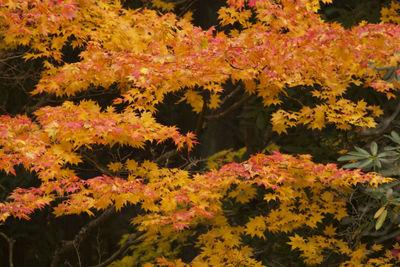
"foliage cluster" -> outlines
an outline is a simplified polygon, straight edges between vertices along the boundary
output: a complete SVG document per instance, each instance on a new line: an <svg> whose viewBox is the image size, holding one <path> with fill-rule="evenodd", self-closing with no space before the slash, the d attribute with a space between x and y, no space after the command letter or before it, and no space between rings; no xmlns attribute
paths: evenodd
<svg viewBox="0 0 400 267"><path fill-rule="evenodd" d="M380 126L377 119L386 111L384 103L396 98L399 86L400 36L396 2L382 10L382 23L375 24L364 21L350 28L321 19L321 7L333 4L331 0L229 0L218 11L219 25L204 30L191 22L190 1L148 0L141 9L128 8L137 1L98 0L0 0L0 40L1 68L13 69L9 61L20 58L40 69L34 84L21 85L27 104L19 112L7 112L8 105L1 106L4 113L0 118L0 159L2 199L0 206L1 235L8 242L9 264L13 265L14 238L22 229L15 218L31 221L45 221L51 227L48 246L56 245L52 255L43 256L33 248L31 261L53 266L61 266L63 262L83 266L96 264L100 266L266 266L287 265L393 266L399 262L398 254L400 248L391 231L398 220L399 192L394 179L378 174L338 168L335 164L314 163L309 154L294 156L279 152L253 154L247 158L254 133L277 137L295 131L295 127L321 134L326 127L358 133L353 129ZM236 111L247 103L238 119L244 122L247 149L226 149L208 157L205 168L190 156L210 122L237 115ZM96 246L80 247L96 228L115 213L130 222L130 228L125 228L117 250L104 251L98 237ZM382 164L398 161L398 145L378 154L378 143L372 142L370 153L360 147L339 160L364 160L350 163L347 167L380 169ZM197 125L184 135L175 121L163 119L161 110L171 110L183 102L187 103L197 118ZM78 226L75 234L64 233L61 226L72 222ZM267 152L279 142L270 140L257 150ZM400 137L393 131L389 139L400 145ZM360 90L366 94L359 97L352 94ZM368 94L380 101L369 101ZM380 236L380 241L375 244L374 236ZM384 224L388 216L392 224ZM181 109L178 115L187 116ZM394 118L384 125L385 130Z"/></svg>

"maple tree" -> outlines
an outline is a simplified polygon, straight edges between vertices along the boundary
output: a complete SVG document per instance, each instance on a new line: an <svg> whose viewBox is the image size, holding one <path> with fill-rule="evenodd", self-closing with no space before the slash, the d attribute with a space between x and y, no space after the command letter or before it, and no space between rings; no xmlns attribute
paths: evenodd
<svg viewBox="0 0 400 267"><path fill-rule="evenodd" d="M0 52L24 49L23 59L41 64L40 80L29 93L46 101L54 97L60 102L43 104L39 101L32 112L14 116L6 115L0 116L0 169L9 175L16 175L18 166L33 174L37 182L33 187L15 188L0 205L0 222L6 223L16 218L29 220L37 211L49 208L56 217L85 213L95 218L79 231L73 240L61 243L54 252L51 265L58 267L65 253L77 248L92 226L96 226L107 216L127 206L134 206L136 215L130 220L136 232L127 234L121 240L121 249L100 265L129 266L136 264L168 266L226 266L262 266L265 262L256 256L256 248L270 236L284 235L286 244L308 265L322 264L333 253L341 256L343 266L391 266L397 259L379 245L365 244L356 240L346 240L336 231L342 219L349 216L347 204L355 186L366 185L373 187L392 181L373 173L365 174L358 171L343 170L332 164L323 165L312 162L309 155L292 156L276 152L271 155L257 154L242 163L231 163L205 173L159 165L164 155L152 159L146 152L175 146L171 153L188 153L198 142L194 133L183 134L176 126L167 126L157 121L158 109L171 94L181 95L179 102L186 102L201 119L199 124L218 118L239 106L251 96L258 96L264 105L276 108L271 117L272 130L280 134L295 126L304 125L311 129L321 129L329 125L346 131L354 127L376 127L375 119L384 113L380 107L348 96L348 87L355 86L370 88L389 99L395 98L398 87L398 66L400 46L400 27L391 23L370 24L365 21L347 30L338 23L327 23L318 15L321 3L315 0L230 0L218 12L221 30L214 27L204 30L191 24L190 13L180 17L170 12L175 7L170 3L158 0L148 4L164 12L147 9L129 9L117 0L0 0ZM291 98L291 90L307 95L311 99L296 109L279 108L284 101ZM109 104L101 105L89 97L80 101L73 98L94 90L103 95L111 91L116 95ZM243 98L218 114L209 112L221 110L231 92L227 89L230 82L243 92ZM179 259L184 243L190 241L199 251L186 263ZM381 12L384 22L397 22L396 3ZM250 206L257 202L257 210L244 216L232 210L236 207ZM92 166L96 171L89 174L82 172L85 166ZM68 59L66 50L76 54L74 60ZM130 252L120 260L115 261L127 248ZM102 158L106 152L113 155Z"/></svg>

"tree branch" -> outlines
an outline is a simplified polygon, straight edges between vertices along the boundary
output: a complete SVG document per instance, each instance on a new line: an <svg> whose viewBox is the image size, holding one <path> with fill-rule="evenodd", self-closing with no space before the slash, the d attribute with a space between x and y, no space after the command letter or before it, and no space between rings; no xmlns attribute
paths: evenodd
<svg viewBox="0 0 400 267"><path fill-rule="evenodd" d="M138 238L145 232L139 232L129 236L122 246L107 259L101 263L92 267L103 267L107 266L120 256L122 253L132 245L139 242Z"/></svg>
<svg viewBox="0 0 400 267"><path fill-rule="evenodd" d="M178 154L178 151L175 149L169 151L164 153L160 156L154 160L155 163L160 164L162 161L167 160L172 157Z"/></svg>
<svg viewBox="0 0 400 267"><path fill-rule="evenodd" d="M206 111L206 106L204 103L203 108L197 121L196 126L195 134L196 136L200 136L204 128L206 128L207 122L208 120L205 115ZM241 84L238 84L235 88L234 90L233 90L222 99L220 105L221 106L228 100L231 98L241 90L242 88ZM208 116L209 117L213 115Z"/></svg>
<svg viewBox="0 0 400 267"><path fill-rule="evenodd" d="M4 237L8 243L9 247L9 266L11 267L15 266L13 264L13 248L15 241L15 240L9 237L5 234L2 232L0 232L0 235Z"/></svg>
<svg viewBox="0 0 400 267"><path fill-rule="evenodd" d="M394 112L388 117L382 120L382 122L378 124L375 128L364 129L359 133L363 136L378 135L383 133L390 124L397 116L400 112L400 100L396 107Z"/></svg>
<svg viewBox="0 0 400 267"><path fill-rule="evenodd" d="M225 110L220 113L213 115L205 116L205 120L216 120L221 119L233 112L235 110L250 99L252 95L248 95L243 97L238 101Z"/></svg>
<svg viewBox="0 0 400 267"><path fill-rule="evenodd" d="M391 233L383 236L380 238L376 239L375 243L378 244L382 243L387 240L394 238L400 235L400 230L398 230L396 231Z"/></svg>
<svg viewBox="0 0 400 267"><path fill-rule="evenodd" d="M62 256L63 255L68 252L73 250L85 239L86 239L91 230L92 230L101 224L109 217L115 213L115 211L114 207L109 207L111 208L106 209L100 216L89 222L86 226L82 227L78 234L76 234L73 240L66 241L62 241L61 246L56 249L50 266L53 267L58 267Z"/></svg>
<svg viewBox="0 0 400 267"><path fill-rule="evenodd" d="M231 98L241 90L242 88L241 84L239 83L235 88L234 90L233 90L221 100L220 106L222 106L227 100Z"/></svg>
<svg viewBox="0 0 400 267"><path fill-rule="evenodd" d="M106 174L109 176L113 176L113 174L107 169L102 166L94 160L87 155L83 153L81 154L84 159L88 161L97 168L97 169Z"/></svg>
<svg viewBox="0 0 400 267"><path fill-rule="evenodd" d="M204 102L202 110L197 121L196 125L195 134L196 136L200 136L206 124L205 123L205 119L206 105Z"/></svg>

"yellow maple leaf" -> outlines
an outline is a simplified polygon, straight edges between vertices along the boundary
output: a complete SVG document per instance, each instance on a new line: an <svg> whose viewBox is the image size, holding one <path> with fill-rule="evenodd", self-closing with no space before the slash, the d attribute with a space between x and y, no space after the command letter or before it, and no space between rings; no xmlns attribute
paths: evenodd
<svg viewBox="0 0 400 267"><path fill-rule="evenodd" d="M183 101L186 100L186 101L193 109L196 113L200 113L202 111L204 102L203 99L203 98L199 93L199 92L192 90L187 90L184 95L178 102L178 103Z"/></svg>
<svg viewBox="0 0 400 267"><path fill-rule="evenodd" d="M118 172L123 167L122 163L118 162L113 162L111 163L110 163L107 165L108 169L114 172Z"/></svg>
<svg viewBox="0 0 400 267"><path fill-rule="evenodd" d="M266 218L262 216L256 216L258 217L250 218L250 219L246 226L245 232L253 237L256 236L260 237L265 239L264 232L266 229Z"/></svg>
<svg viewBox="0 0 400 267"><path fill-rule="evenodd" d="M336 211L335 216L334 214L335 219L339 220L339 221L343 218L347 216L348 216L348 214L345 208L343 207L339 207Z"/></svg>
<svg viewBox="0 0 400 267"><path fill-rule="evenodd" d="M249 184L239 184L236 189L229 193L229 197L236 198L236 201L240 203L246 203L250 201L256 194L257 190L256 188Z"/></svg>
<svg viewBox="0 0 400 267"><path fill-rule="evenodd" d="M331 237L335 235L336 233L336 228L331 225L327 225L329 226L326 226L323 232L326 235Z"/></svg>
<svg viewBox="0 0 400 267"><path fill-rule="evenodd" d="M188 11L184 14L183 18L189 21L190 23L193 19L193 12L189 11Z"/></svg>
<svg viewBox="0 0 400 267"><path fill-rule="evenodd" d="M371 249L375 251L379 251L382 250L383 246L382 244L376 244L372 245Z"/></svg>
<svg viewBox="0 0 400 267"><path fill-rule="evenodd" d="M288 242L286 243L292 246L292 249L296 249L297 248L301 250L302 250L303 247L307 246L306 242L303 237L302 237L297 234L294 235L296 236L290 237L289 236L290 242Z"/></svg>
<svg viewBox="0 0 400 267"><path fill-rule="evenodd" d="M219 108L220 105L219 105L221 101L220 96L217 94L211 94L210 99L208 105L208 106L210 109L214 109Z"/></svg>
<svg viewBox="0 0 400 267"><path fill-rule="evenodd" d="M138 168L138 163L134 160L130 159L125 162L126 166L126 167L128 170L133 172L134 171Z"/></svg>
<svg viewBox="0 0 400 267"><path fill-rule="evenodd" d="M160 0L153 0L151 1L153 5L153 6L160 9L164 11L170 11L174 9L174 5L173 3Z"/></svg>

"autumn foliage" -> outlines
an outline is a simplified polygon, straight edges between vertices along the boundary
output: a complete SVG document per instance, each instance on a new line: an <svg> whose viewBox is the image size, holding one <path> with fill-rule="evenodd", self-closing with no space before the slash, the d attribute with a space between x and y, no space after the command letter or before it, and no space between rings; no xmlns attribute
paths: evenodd
<svg viewBox="0 0 400 267"><path fill-rule="evenodd" d="M24 49L24 60L39 63L42 70L39 81L29 93L34 97L50 96L62 101L47 105L38 105L32 113L0 116L0 169L10 176L16 175L17 166L35 175L36 185L28 188L15 188L0 205L0 222L5 223L17 218L29 220L38 210L49 209L57 217L85 213L94 217L111 208L119 212L123 207L136 206L138 213L130 219L135 232L122 237L121 243L129 241L129 252L110 266L131 266L138 264L169 266L268 266L257 254L257 249L268 243L269 238L280 238L279 242L293 250L292 258L311 266L341 260L342 266L394 266L396 259L381 246L343 238L340 221L349 216L348 200L356 186L376 187L392 180L373 173L364 174L357 170L343 170L332 164L325 165L314 163L309 155L290 156L276 151L270 155L258 154L241 163L231 163L207 172L160 166L156 160L142 156L153 147L175 147L177 153L188 154L198 142L193 132L183 133L177 127L164 125L157 120L158 109L169 95L176 94L201 117L206 110L219 111L228 92L226 84L242 85L244 94L257 96L264 105L276 108L271 117L272 130L282 135L293 127L303 125L310 129L321 129L329 125L346 131L355 127L376 127L376 118L384 113L381 108L362 99L354 100L347 94L349 86L358 86L393 99L399 87L397 69L389 79L379 67L396 66L400 60L400 31L394 5L381 13L385 23L371 24L364 22L347 30L338 23L326 23L318 13L321 3L315 0L230 0L218 11L220 26L206 30L194 26L187 16L179 17L168 11L174 6L164 1L149 1L160 10L126 8L119 0L0 0L0 52ZM72 98L94 90L103 94L114 92L112 101L105 105L90 99L77 101ZM289 109L279 108L293 92L309 96L310 101ZM190 241L197 252L184 263L180 258L182 246ZM103 148L117 155L99 163L96 154ZM96 172L84 175L80 173L80 166L94 165ZM76 61L67 60L66 51L76 53ZM241 214L234 207L246 207L253 212ZM132 152L123 157L116 154L119 149Z"/></svg>

